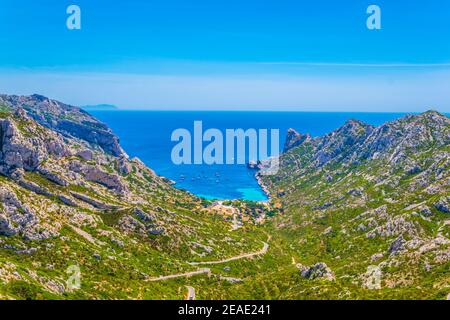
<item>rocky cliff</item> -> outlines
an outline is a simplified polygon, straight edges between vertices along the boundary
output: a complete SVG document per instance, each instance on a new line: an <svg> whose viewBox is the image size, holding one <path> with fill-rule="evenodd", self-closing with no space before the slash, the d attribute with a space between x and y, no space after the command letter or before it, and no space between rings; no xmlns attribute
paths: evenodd
<svg viewBox="0 0 450 320"><path fill-rule="evenodd" d="M138 159L129 159L120 146L117 138L110 129L82 110L41 96L14 96L0 95L0 298L61 298L138 297L133 290L147 290L146 279L172 272L193 269L187 262L202 259L215 259L260 245L259 241L248 239L244 242L238 232L230 235L226 232L232 223L223 218L213 220L207 208L208 202L173 187L168 179L158 176ZM67 268L75 266L83 270L83 290L73 290L66 284ZM146 296L155 298L164 296L151 286ZM210 249L203 254L198 248L199 243ZM177 295L169 289L168 296Z"/></svg>
<svg viewBox="0 0 450 320"><path fill-rule="evenodd" d="M19 108L23 110L38 123L46 127L54 130L66 136L72 136L86 141L101 148L106 152L116 156L126 155L119 144L119 140L106 125L97 120L80 108L68 105L45 97L40 95L25 96L3 95L0 94L0 105L15 110Z"/></svg>
<svg viewBox="0 0 450 320"><path fill-rule="evenodd" d="M326 135L312 139L290 130L284 153L280 158L280 170L276 175L259 177L261 181L273 196L272 200L284 209L285 214L276 218L278 229L286 234L299 260L306 260L309 264L324 263L334 271L338 283L348 288L348 297L356 297L354 291L358 286L368 288L368 282L378 280L374 295L380 296L389 289L393 292L413 292L412 288L429 283L432 287L422 288L422 294L432 292L443 297L447 296L450 273L450 214L450 118L435 111L429 111L422 114L406 116L379 126L372 126L356 120L349 120L341 127ZM328 292L335 291L333 285L325 285L317 294ZM373 278L374 269L378 279Z"/></svg>

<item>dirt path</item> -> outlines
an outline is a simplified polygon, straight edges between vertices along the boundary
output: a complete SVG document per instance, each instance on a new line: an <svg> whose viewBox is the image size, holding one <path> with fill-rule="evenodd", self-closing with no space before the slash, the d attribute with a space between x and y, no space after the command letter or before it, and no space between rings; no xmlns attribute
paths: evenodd
<svg viewBox="0 0 450 320"><path fill-rule="evenodd" d="M238 260L246 258L252 258L252 257L265 254L268 250L269 246L269 244L265 242L263 242L263 248L260 250L256 252L243 254L229 258L221 260L214 261L196 262L191 262L188 264L193 265L209 265L226 263L231 261ZM270 236L267 241L270 241Z"/></svg>
<svg viewBox="0 0 450 320"><path fill-rule="evenodd" d="M183 273L174 274L165 276L161 276L147 279L146 281L151 281L149 282L156 281L161 281L175 278L182 277L189 277L195 275L202 274L206 274L204 273L210 274L211 272L209 268L202 268L195 271L194 271Z"/></svg>
<svg viewBox="0 0 450 320"><path fill-rule="evenodd" d="M96 239L90 234L72 225L69 225L69 227L71 227L73 231L82 237L89 242L95 245L100 246L104 246L105 244L105 243L97 239Z"/></svg>
<svg viewBox="0 0 450 320"><path fill-rule="evenodd" d="M189 265L206 265L219 264L246 258L250 258L256 256L265 254L269 248L269 244L263 241L263 248L256 252L244 254L221 260L216 261L196 262L190 262ZM208 268L199 268L198 270L189 272L173 274L169 275L150 278L146 280L151 282L158 281L162 281L175 278L184 277L188 277L201 274L206 274L211 275L211 270ZM187 287L188 288L188 300L194 300L189 298L193 296L195 300L195 289L191 287ZM267 240L268 242L272 239L270 235Z"/></svg>

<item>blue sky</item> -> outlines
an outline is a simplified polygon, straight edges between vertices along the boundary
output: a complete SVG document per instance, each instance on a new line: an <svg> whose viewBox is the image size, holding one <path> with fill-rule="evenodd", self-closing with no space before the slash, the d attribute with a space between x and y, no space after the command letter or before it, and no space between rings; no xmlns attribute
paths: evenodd
<svg viewBox="0 0 450 320"><path fill-rule="evenodd" d="M314 1L260 0L130 0L126 1L86 0L44 0L38 1L0 0L0 91L21 94L40 93L74 104L114 103L124 108L181 109L234 109L384 111L420 111L432 108L450 112L450 3L446 0L411 1L319 0ZM382 29L374 31L366 29L366 8L371 4L378 4L382 11ZM82 13L82 30L71 31L66 28L66 8L71 4L79 5Z"/></svg>

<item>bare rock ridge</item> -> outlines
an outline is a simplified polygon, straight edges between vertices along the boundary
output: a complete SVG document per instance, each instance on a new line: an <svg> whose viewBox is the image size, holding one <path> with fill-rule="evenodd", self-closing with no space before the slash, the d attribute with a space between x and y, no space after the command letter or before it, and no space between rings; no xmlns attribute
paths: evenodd
<svg viewBox="0 0 450 320"><path fill-rule="evenodd" d="M295 147L300 145L305 142L309 142L311 140L311 136L308 134L302 134L291 128L288 130L284 146L284 152L286 152Z"/></svg>
<svg viewBox="0 0 450 320"><path fill-rule="evenodd" d="M54 204L56 200L69 207L79 210L112 211L135 209L143 217L151 214L141 209L137 209L140 205L148 203L146 197L153 198L153 193L169 188L169 184L137 159L130 160L121 148L116 137L109 128L81 110L37 95L26 97L0 95L0 179L3 179L0 192L0 235L19 235L27 239L46 239L56 234L51 227L45 226L41 223L42 217L47 215L45 210L38 212L29 199L30 195L44 197ZM31 192L26 197L16 195ZM136 191L137 185L145 190ZM133 173L132 183L128 178ZM62 211L69 210L63 206Z"/></svg>
<svg viewBox="0 0 450 320"><path fill-rule="evenodd" d="M320 167L329 162L357 163L365 159L374 159L388 155L392 157L391 161L396 161L405 156L405 150L421 146L434 144L441 145L450 144L450 133L448 129L450 119L446 116L435 111L428 111L418 115L408 115L404 117L381 125L376 127L357 120L349 120L341 127L321 137L312 138L307 134L303 135L292 129L288 130L284 151L286 153L302 145L309 145L313 150L313 162L316 167Z"/></svg>
<svg viewBox="0 0 450 320"><path fill-rule="evenodd" d="M48 98L40 95L20 96L0 94L0 104L15 110L22 107L27 113L31 117L40 124L46 127L54 130L64 135L73 136L84 140L101 148L106 152L118 157L125 154L119 143L119 140L106 125L97 120L85 111L77 107L71 106Z"/></svg>
<svg viewBox="0 0 450 320"><path fill-rule="evenodd" d="M16 121L10 118L0 119L0 171L7 174L17 169L24 169L30 171L36 170L40 164L50 156L60 157L70 154L62 137L57 135L48 136L38 127L29 125L31 120L23 109L19 108L15 110L15 116L21 121ZM20 129L25 127L28 129L25 131Z"/></svg>
<svg viewBox="0 0 450 320"><path fill-rule="evenodd" d="M214 213L210 202L174 187L169 179L159 176L137 158L130 159L121 149L117 138L109 128L81 110L38 95L25 97L0 95L0 299L112 299L175 298L179 295L174 291L168 296L146 280L163 276L193 271L188 261L200 261L204 259L214 261L252 251L260 243L258 235L245 240L240 230L229 231L234 222L229 215ZM239 210L234 206L233 216L243 221L243 214L250 218L245 222L257 233L263 234L252 225L268 211L262 205L255 208L241 205ZM83 271L83 286L74 290L66 280L68 272L75 265ZM145 297L136 293L146 291ZM132 287L138 290L128 291Z"/></svg>
<svg viewBox="0 0 450 320"><path fill-rule="evenodd" d="M289 130L285 146L285 151L279 158L279 170L273 175L259 175L259 181L271 195L271 202L283 209L283 213L275 218L277 226L292 237L290 244L295 250L291 260L300 260L308 264L299 266L300 276L310 282L316 282L313 290L321 291L324 299L335 286L317 285L320 278L342 283L340 279L351 279L351 283L366 289L390 289L406 297L423 298L428 280L432 299L439 299L448 295L450 254L450 117L435 111L428 111L421 114L408 115L377 126L368 125L356 120L347 121L343 126L325 135L308 139L293 130ZM349 289L347 298L358 296ZM419 288L414 295L410 288ZM353 275L344 270L351 270ZM306 291L296 296L301 297Z"/></svg>

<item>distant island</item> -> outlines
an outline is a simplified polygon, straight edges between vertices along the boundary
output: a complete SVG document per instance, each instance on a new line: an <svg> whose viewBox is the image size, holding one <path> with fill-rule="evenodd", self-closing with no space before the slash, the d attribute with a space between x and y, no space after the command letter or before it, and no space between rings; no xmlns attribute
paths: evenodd
<svg viewBox="0 0 450 320"><path fill-rule="evenodd" d="M81 106L80 108L85 110L88 111L92 111L111 110L117 110L119 109L117 106L109 104L99 104L95 105L91 105Z"/></svg>

